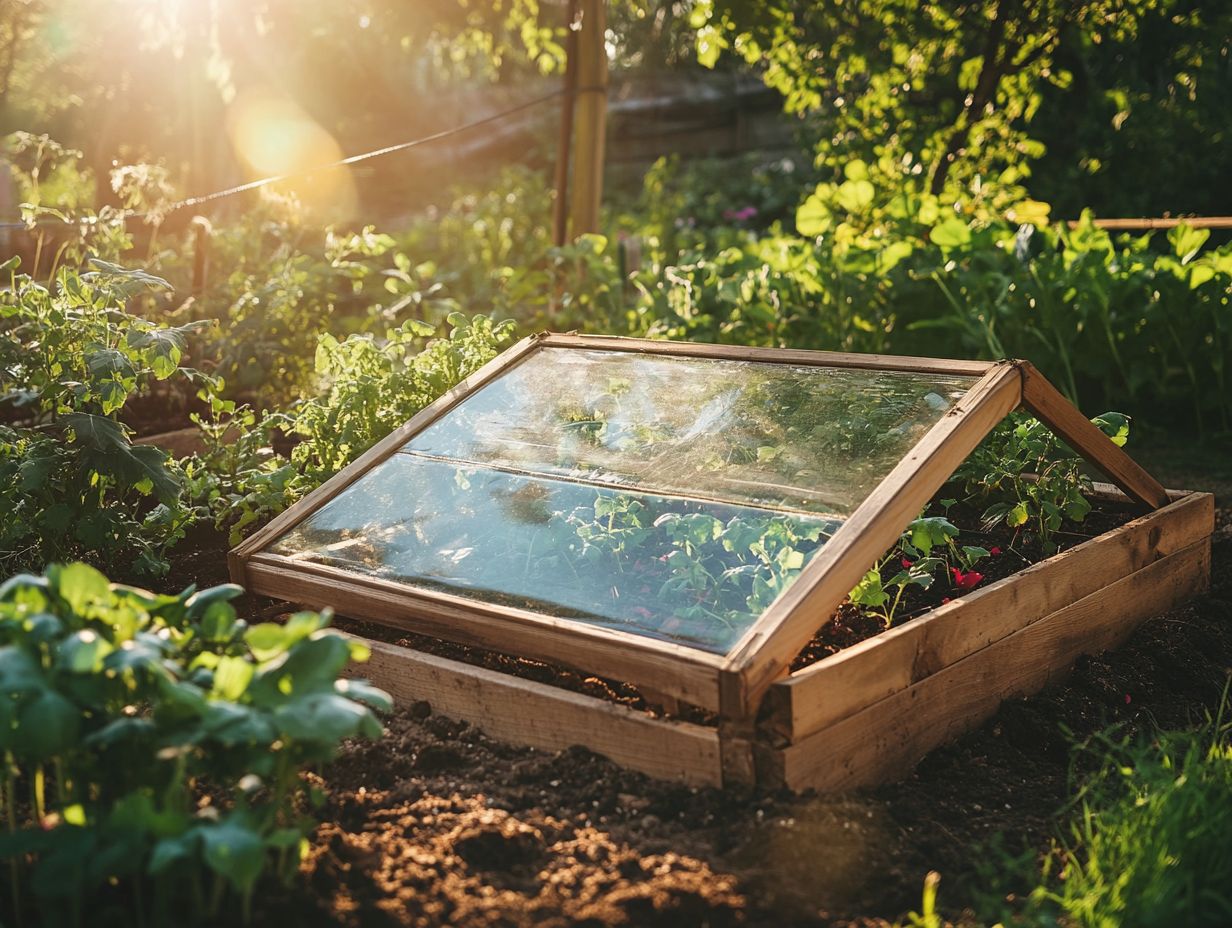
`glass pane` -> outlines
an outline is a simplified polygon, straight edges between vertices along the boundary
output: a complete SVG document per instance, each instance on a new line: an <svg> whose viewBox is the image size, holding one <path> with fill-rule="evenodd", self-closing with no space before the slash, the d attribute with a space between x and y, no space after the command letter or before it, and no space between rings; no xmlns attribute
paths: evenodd
<svg viewBox="0 0 1232 928"><path fill-rule="evenodd" d="M278 554L536 612L725 653L794 579L835 530L934 422L975 382L974 378L552 348L542 349L476 392L272 546Z"/></svg>
<svg viewBox="0 0 1232 928"><path fill-rule="evenodd" d="M397 455L365 476L274 544L273 553L524 609L725 653L841 523L805 513L784 513L738 505L716 504L426 460L408 455Z"/></svg>
<svg viewBox="0 0 1232 928"><path fill-rule="evenodd" d="M404 449L434 458L483 464L523 473L552 475L641 490L848 516L919 438L976 380L966 377L646 355L621 352L547 348L537 352L412 439Z"/></svg>

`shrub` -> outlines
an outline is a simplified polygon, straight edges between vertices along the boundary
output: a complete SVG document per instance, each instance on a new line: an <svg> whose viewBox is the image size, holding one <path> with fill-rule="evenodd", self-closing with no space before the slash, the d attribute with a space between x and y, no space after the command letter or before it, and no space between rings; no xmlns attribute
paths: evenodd
<svg viewBox="0 0 1232 928"><path fill-rule="evenodd" d="M18 575L0 586L0 742L5 818L0 853L10 868L10 916L20 924L23 908L44 925L98 924L111 916L117 923L182 924L217 913L227 894L238 895L246 912L261 874L293 875L313 819L305 813L312 797L300 770L331 758L342 738L379 735L382 728L366 704L388 709L388 696L362 683L337 678L348 659L365 659L364 648L326 630L327 616L301 612L284 624L245 625L228 602L243 591L231 585L169 597L114 584L83 563L51 567L45 576Z"/></svg>
<svg viewBox="0 0 1232 928"><path fill-rule="evenodd" d="M137 573L156 574L164 570L163 553L181 537L191 515L182 498L182 478L163 452L151 446L134 446L120 417L127 402L157 381L194 376L180 365L187 336L202 323L169 329L127 312L127 301L140 294L169 286L161 278L96 260L90 273L61 269L52 288L17 273L15 258L2 269L10 277L10 288L0 293L0 399L22 425L0 426L0 508L6 515L0 527L0 562L10 569L41 566L52 560L81 557L106 565L130 564Z"/></svg>

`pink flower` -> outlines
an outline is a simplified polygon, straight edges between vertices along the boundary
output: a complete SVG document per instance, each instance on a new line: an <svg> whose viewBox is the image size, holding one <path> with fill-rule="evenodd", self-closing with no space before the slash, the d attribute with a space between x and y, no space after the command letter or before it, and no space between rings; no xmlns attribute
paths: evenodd
<svg viewBox="0 0 1232 928"><path fill-rule="evenodd" d="M951 568L951 572L954 585L961 590L968 590L973 588L977 585L984 579L984 575L976 571L964 572L957 568Z"/></svg>
<svg viewBox="0 0 1232 928"><path fill-rule="evenodd" d="M738 210L725 210L723 214L723 219L745 222L757 215L758 211L756 208L750 205Z"/></svg>
<svg viewBox="0 0 1232 928"><path fill-rule="evenodd" d="M632 612L644 619L650 619L654 616L646 607L636 606L631 609Z"/></svg>
<svg viewBox="0 0 1232 928"><path fill-rule="evenodd" d="M903 568L908 569L913 566L913 562L906 557L902 557L901 562Z"/></svg>

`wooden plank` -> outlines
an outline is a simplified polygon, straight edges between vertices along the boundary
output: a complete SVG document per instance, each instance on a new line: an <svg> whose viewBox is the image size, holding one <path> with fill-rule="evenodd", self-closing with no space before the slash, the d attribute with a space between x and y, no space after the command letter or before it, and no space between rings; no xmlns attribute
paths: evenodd
<svg viewBox="0 0 1232 928"><path fill-rule="evenodd" d="M1032 623L1147 566L1209 537L1214 527L1214 499L1209 493L1195 493L981 589L937 608L915 620L857 644L801 670L770 687L763 710L765 728L793 742L828 726L945 668Z"/></svg>
<svg viewBox="0 0 1232 928"><path fill-rule="evenodd" d="M321 565L294 562L264 553L247 561L250 589L261 594L314 608L331 607L342 614L459 643L554 663L648 687L713 712L718 710L718 656L670 643L436 593L430 596L402 585L363 576Z"/></svg>
<svg viewBox="0 0 1232 928"><path fill-rule="evenodd" d="M760 347L633 338L629 337L567 334L548 334L543 341L544 347L553 347L628 352L646 354L748 361L842 368L935 373L947 375L981 377L1000 362L972 361Z"/></svg>
<svg viewBox="0 0 1232 928"><path fill-rule="evenodd" d="M841 791L875 784L906 775L925 753L963 733L993 714L1004 699L1033 693L1062 676L1080 654L1101 652L1119 644L1142 622L1209 588L1210 542L1208 538L1164 558L1045 617L913 685L781 751L762 748L759 752L759 775L770 785L784 785L795 790Z"/></svg>
<svg viewBox="0 0 1232 928"><path fill-rule="evenodd" d="M1023 405L1079 454L1105 474L1132 498L1152 508L1158 508L1168 503L1167 491L1122 449L1116 445L1028 362L1019 362L1023 378Z"/></svg>
<svg viewBox="0 0 1232 928"><path fill-rule="evenodd" d="M659 719L627 707L509 675L390 644L360 638L372 651L369 662L348 667L348 675L367 679L390 693L398 704L427 701L434 712L470 722L494 738L553 751L580 744L622 765L661 779L679 780L697 786L717 786L722 782L718 730L690 723Z"/></svg>
<svg viewBox="0 0 1232 928"><path fill-rule="evenodd" d="M722 712L754 715L761 697L778 676L784 675L792 660L879 557L895 542L903 530L993 427L1018 405L1021 397L1021 379L1018 369L1007 361L991 369L916 445L880 483L804 569L796 581L751 628L732 651L726 668L739 672L744 688L737 705L729 701Z"/></svg>
<svg viewBox="0 0 1232 928"><path fill-rule="evenodd" d="M196 425L175 430L139 437L132 440L133 445L149 445L157 447L166 452L173 458L178 459L205 452L206 447L202 431ZM236 437L230 429L224 436L224 441L233 441Z"/></svg>
<svg viewBox="0 0 1232 928"><path fill-rule="evenodd" d="M324 483L251 535L231 552L228 557L232 581L241 584L246 584L246 563L249 558L315 512L378 464L393 454L413 436L436 420L468 395L513 367L539 347L543 340L539 335L525 338L480 368L449 390Z"/></svg>

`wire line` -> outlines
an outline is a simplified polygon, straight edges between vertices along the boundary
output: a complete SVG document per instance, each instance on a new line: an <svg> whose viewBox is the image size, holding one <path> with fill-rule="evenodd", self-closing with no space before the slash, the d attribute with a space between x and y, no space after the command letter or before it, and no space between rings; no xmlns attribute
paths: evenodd
<svg viewBox="0 0 1232 928"><path fill-rule="evenodd" d="M160 217L185 208L197 206L280 182L362 162L371 159L407 150L451 137L506 118L554 99L564 94L565 90L560 89L471 122L415 139L343 158L330 163L288 173L270 176L214 192L177 201L156 212ZM97 217L75 220L37 220L33 223L13 221L0 222L0 229L27 229L32 226L61 225L67 226L98 223ZM119 218L143 218L149 214L131 211L120 211Z"/></svg>

